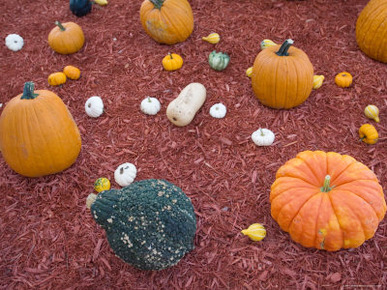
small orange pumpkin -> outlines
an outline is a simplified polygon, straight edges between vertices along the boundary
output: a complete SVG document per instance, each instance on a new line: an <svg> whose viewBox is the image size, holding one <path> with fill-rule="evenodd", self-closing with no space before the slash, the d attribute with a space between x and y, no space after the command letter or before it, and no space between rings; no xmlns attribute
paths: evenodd
<svg viewBox="0 0 387 290"><path fill-rule="evenodd" d="M74 53L78 51L83 47L85 39L83 31L81 27L77 24L73 22L61 23L58 21L55 22L56 26L50 32L48 36L48 42L50 47L56 52L62 54L70 54Z"/></svg>
<svg viewBox="0 0 387 290"><path fill-rule="evenodd" d="M351 74L347 72L341 72L335 76L335 82L337 86L345 88L348 87L352 84L352 81L353 79Z"/></svg>
<svg viewBox="0 0 387 290"><path fill-rule="evenodd" d="M57 72L49 75L48 80L49 85L54 86L61 85L65 83L67 79L66 75L62 72Z"/></svg>
<svg viewBox="0 0 387 290"><path fill-rule="evenodd" d="M263 104L272 108L281 109L289 109L299 105L305 101L309 96L313 87L313 80L314 72L313 67L307 55L301 50L291 46L294 42L288 38L281 46L277 45L268 46L258 54L254 62L253 71L251 77L252 87L257 99Z"/></svg>
<svg viewBox="0 0 387 290"><path fill-rule="evenodd" d="M26 82L23 93L11 99L5 107L0 117L0 149L5 161L13 170L22 175L29 177L37 177L57 173L69 167L76 161L81 149L81 141L80 134L71 114L61 99L53 92L46 90L34 90L34 82Z"/></svg>
<svg viewBox="0 0 387 290"><path fill-rule="evenodd" d="M65 67L64 66L63 72L69 79L76 80L80 78L81 73L80 69L74 66L69 65Z"/></svg>
<svg viewBox="0 0 387 290"><path fill-rule="evenodd" d="M189 37L193 30L194 24L193 15L191 7L187 0L144 0L140 9L140 19L143 27L146 33L157 42L169 45L184 41Z"/></svg>
<svg viewBox="0 0 387 290"><path fill-rule="evenodd" d="M376 129L373 125L369 124L363 124L359 129L359 136L362 141L366 143L371 145L377 143L378 139L378 133Z"/></svg>
<svg viewBox="0 0 387 290"><path fill-rule="evenodd" d="M329 251L336 251L342 248L356 248L375 235L379 222L384 218L386 211L386 203L383 190L375 174L365 165L346 155L342 155L334 152L312 151L305 151L300 153L294 158L288 161L277 170L275 182L271 186L270 200L271 204L271 214L283 230L289 233L291 238L296 242L306 247L312 247Z"/></svg>
<svg viewBox="0 0 387 290"><path fill-rule="evenodd" d="M165 70L170 71L172 71L177 70L181 68L183 64L183 60L181 56L177 54L173 53L170 53L162 59L162 64Z"/></svg>

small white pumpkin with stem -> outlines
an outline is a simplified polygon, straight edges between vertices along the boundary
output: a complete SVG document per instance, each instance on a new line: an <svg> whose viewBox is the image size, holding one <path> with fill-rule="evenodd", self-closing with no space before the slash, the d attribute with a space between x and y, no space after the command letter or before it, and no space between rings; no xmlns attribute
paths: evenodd
<svg viewBox="0 0 387 290"><path fill-rule="evenodd" d="M149 96L142 100L140 107L142 112L148 115L155 115L160 111L161 107L161 105L158 99L153 97L149 97Z"/></svg>
<svg viewBox="0 0 387 290"><path fill-rule="evenodd" d="M271 130L264 128L259 128L259 129L252 133L251 137L254 143L258 146L268 146L272 145L275 139L275 135Z"/></svg>
<svg viewBox="0 0 387 290"><path fill-rule="evenodd" d="M215 118L224 118L227 112L227 109L225 105L221 103L216 103L218 104L215 104L211 107L209 112L212 117Z"/></svg>
<svg viewBox="0 0 387 290"><path fill-rule="evenodd" d="M5 43L8 49L9 49L15 52L21 50L24 44L24 40L23 39L20 35L16 34L9 34L5 39Z"/></svg>
<svg viewBox="0 0 387 290"><path fill-rule="evenodd" d="M378 123L380 121L379 116L379 110L377 106L373 105L369 105L365 108L364 113L367 118L372 119L376 122Z"/></svg>
<svg viewBox="0 0 387 290"><path fill-rule="evenodd" d="M85 110L87 115L91 117L96 118L100 116L103 113L104 109L104 105L102 99L98 96L92 96L86 101L85 106Z"/></svg>
<svg viewBox="0 0 387 290"><path fill-rule="evenodd" d="M118 184L123 187L127 186L133 182L137 174L137 170L134 164L127 162L118 166L114 173L114 178L117 184Z"/></svg>

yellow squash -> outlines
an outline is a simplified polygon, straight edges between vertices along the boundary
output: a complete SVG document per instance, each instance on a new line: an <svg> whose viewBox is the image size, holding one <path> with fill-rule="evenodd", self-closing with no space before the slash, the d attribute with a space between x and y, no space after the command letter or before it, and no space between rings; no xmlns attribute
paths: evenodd
<svg viewBox="0 0 387 290"><path fill-rule="evenodd" d="M378 139L378 133L376 129L373 125L367 124L363 124L359 129L359 136L362 141L368 144L372 144L370 145L377 143Z"/></svg>
<svg viewBox="0 0 387 290"><path fill-rule="evenodd" d="M377 106L373 105L369 105L365 108L364 113L369 119L372 119L376 121L374 122L379 122L379 110Z"/></svg>
<svg viewBox="0 0 387 290"><path fill-rule="evenodd" d="M205 37L202 37L202 40L206 41L212 44L215 44L219 42L220 40L220 35L217 33L212 33Z"/></svg>
<svg viewBox="0 0 387 290"><path fill-rule="evenodd" d="M61 85L65 83L67 78L66 79L66 75L62 72L57 72L49 75L48 80L49 85L54 86Z"/></svg>
<svg viewBox="0 0 387 290"><path fill-rule="evenodd" d="M248 227L248 228L241 231L241 233L247 236L253 241L260 241L264 239L266 235L266 231L265 227L262 224L256 223L252 224Z"/></svg>

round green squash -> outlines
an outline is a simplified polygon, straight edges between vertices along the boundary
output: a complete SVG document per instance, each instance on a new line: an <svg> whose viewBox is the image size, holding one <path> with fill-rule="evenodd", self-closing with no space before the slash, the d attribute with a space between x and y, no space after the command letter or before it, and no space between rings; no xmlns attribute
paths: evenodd
<svg viewBox="0 0 387 290"><path fill-rule="evenodd" d="M229 55L226 53L220 52L216 52L214 49L209 55L208 61L211 68L218 71L222 71L223 70L228 66L230 59Z"/></svg>
<svg viewBox="0 0 387 290"><path fill-rule="evenodd" d="M177 264L183 256L194 248L194 238L196 230L196 218L193 206L190 200L179 187L165 180L152 179L135 182L119 190L115 189L103 191L97 195L91 193L88 198L87 203L96 222L105 229L108 241L115 254L130 265L143 270L161 270Z"/></svg>

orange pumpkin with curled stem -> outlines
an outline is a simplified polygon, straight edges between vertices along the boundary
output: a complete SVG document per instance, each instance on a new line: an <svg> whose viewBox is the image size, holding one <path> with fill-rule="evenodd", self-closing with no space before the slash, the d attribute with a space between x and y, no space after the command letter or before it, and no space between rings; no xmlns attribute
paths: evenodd
<svg viewBox="0 0 387 290"><path fill-rule="evenodd" d="M284 231L288 232L294 241L306 247L312 247L329 251L336 251L342 248L356 248L374 236L380 221L384 218L386 211L386 203L383 190L375 174L365 165L346 155L342 155L334 152L312 151L305 151L300 153L294 158L289 160L277 170L275 182L271 186L270 200L272 217Z"/></svg>
<svg viewBox="0 0 387 290"><path fill-rule="evenodd" d="M185 41L191 34L193 30L194 24L192 9L188 1L186 0L144 0L140 9L140 19L143 27L146 33L157 42L170 45Z"/></svg>
<svg viewBox="0 0 387 290"><path fill-rule="evenodd" d="M34 86L33 82L25 83L23 93L15 97L8 102L1 115L0 120L0 150L6 163L15 171L20 174L29 177L37 177L56 173L66 169L72 165L76 160L81 150L81 140L78 128L65 104L55 93L47 90L34 90Z"/></svg>

